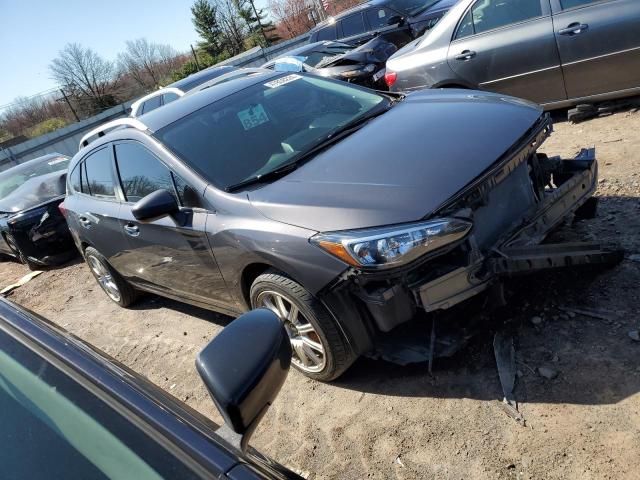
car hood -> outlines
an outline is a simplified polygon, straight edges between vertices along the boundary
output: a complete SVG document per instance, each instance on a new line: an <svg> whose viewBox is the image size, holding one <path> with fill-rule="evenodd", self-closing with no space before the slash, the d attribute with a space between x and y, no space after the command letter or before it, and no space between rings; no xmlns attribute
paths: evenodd
<svg viewBox="0 0 640 480"><path fill-rule="evenodd" d="M491 166L532 127L543 112L539 107L523 100L492 94L462 90L428 90L409 95L406 99L350 136L324 151L286 177L249 192L249 201L265 216L277 221L317 231L330 231L378 226L416 221L429 215Z"/></svg>
<svg viewBox="0 0 640 480"><path fill-rule="evenodd" d="M8 195L0 199L0 212L9 213L13 213L29 209L65 194L66 188L66 170L64 171L58 171L31 178L26 181Z"/></svg>

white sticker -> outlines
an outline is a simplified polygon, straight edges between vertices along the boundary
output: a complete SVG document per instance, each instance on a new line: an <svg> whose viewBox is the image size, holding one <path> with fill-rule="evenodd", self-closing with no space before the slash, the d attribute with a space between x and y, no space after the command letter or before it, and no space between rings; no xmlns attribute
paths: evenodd
<svg viewBox="0 0 640 480"><path fill-rule="evenodd" d="M252 105L252 106L245 110L239 111L237 115L243 126L244 130L249 130L256 127L269 121L267 114L261 104Z"/></svg>
<svg viewBox="0 0 640 480"><path fill-rule="evenodd" d="M47 161L48 165L52 166L57 164L65 162L68 159L62 158L58 158L48 162Z"/></svg>
<svg viewBox="0 0 640 480"><path fill-rule="evenodd" d="M293 74L292 75L288 75L272 81L268 82L264 84L266 87L272 88L276 88L282 85L292 82L301 78L303 78L299 75Z"/></svg>
<svg viewBox="0 0 640 480"><path fill-rule="evenodd" d="M382 19L383 18L386 16L385 10L384 9L380 9L379 11L378 9L378 18Z"/></svg>

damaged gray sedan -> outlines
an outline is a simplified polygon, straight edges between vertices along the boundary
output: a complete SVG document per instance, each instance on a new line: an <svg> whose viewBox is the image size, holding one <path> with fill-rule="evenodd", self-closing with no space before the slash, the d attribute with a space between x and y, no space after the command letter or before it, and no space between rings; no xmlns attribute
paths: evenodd
<svg viewBox="0 0 640 480"><path fill-rule="evenodd" d="M135 299L134 289L146 290L233 315L263 306L276 312L285 325L293 347L292 364L309 377L326 381L339 377L359 355L373 351L397 326L436 317L490 288L499 289L502 278L511 274L612 261L618 253L590 244L540 245L551 231L572 216L594 214L595 206L590 198L596 188L597 166L593 151L585 150L574 160L549 157L537 151L552 129L549 117L530 102L494 94L451 90L430 90L409 95L387 94L311 75L263 72L210 88L144 116L84 144L71 163L66 208L70 229L97 279L111 299L125 307Z"/></svg>

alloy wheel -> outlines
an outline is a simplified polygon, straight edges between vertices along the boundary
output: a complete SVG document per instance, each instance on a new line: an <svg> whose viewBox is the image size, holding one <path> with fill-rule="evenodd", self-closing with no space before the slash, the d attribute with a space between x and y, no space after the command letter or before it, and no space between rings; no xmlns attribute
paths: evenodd
<svg viewBox="0 0 640 480"><path fill-rule="evenodd" d="M273 291L264 291L259 294L256 300L257 306L267 308L273 311L282 321L289 336L293 352L292 361L296 367L305 372L315 373L324 370L326 363L325 349L319 336L312 324L308 321L296 305L284 295Z"/></svg>
<svg viewBox="0 0 640 480"><path fill-rule="evenodd" d="M115 302L120 302L121 298L120 292L114 280L112 275L106 266L96 257L89 255L87 261L98 282L107 295Z"/></svg>

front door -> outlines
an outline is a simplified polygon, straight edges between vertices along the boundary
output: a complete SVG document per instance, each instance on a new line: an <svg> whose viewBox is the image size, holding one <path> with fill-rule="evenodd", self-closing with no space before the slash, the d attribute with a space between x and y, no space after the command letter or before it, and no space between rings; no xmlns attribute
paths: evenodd
<svg viewBox="0 0 640 480"><path fill-rule="evenodd" d="M553 0L554 15L553 19L568 97L572 99L618 91L640 87L640 0Z"/></svg>
<svg viewBox="0 0 640 480"><path fill-rule="evenodd" d="M477 0L464 16L458 27L448 51L448 64L463 82L472 87L528 99L541 104L565 100L566 95L549 7L548 0Z"/></svg>
<svg viewBox="0 0 640 480"><path fill-rule="evenodd" d="M116 162L124 199L120 213L121 228L127 238L129 247L123 255L123 276L138 285L179 297L216 306L225 306L232 302L212 252L205 231L207 216L211 214L199 204L199 195L178 177L153 153L137 141L119 142L115 146ZM174 195L181 206L181 213L174 217L164 217L149 222L139 221L132 215L132 205L143 197L159 189L165 189Z"/></svg>

